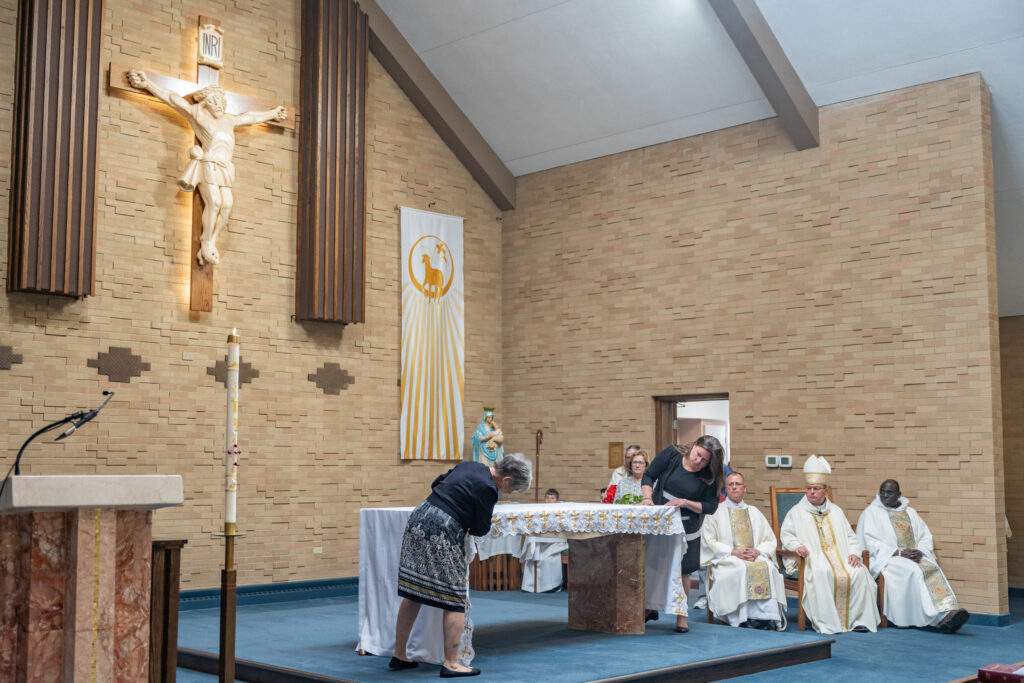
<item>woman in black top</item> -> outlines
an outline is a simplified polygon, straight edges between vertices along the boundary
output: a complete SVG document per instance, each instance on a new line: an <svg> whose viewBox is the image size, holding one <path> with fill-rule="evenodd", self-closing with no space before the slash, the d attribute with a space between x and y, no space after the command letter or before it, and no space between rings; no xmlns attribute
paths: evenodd
<svg viewBox="0 0 1024 683"><path fill-rule="evenodd" d="M723 482L724 449L715 437L704 435L691 444L680 446L670 446L659 453L647 468L642 481L643 505L665 505L679 507L688 544L682 563L682 574L684 578L699 568L700 544L700 530L704 515L714 514L717 509ZM683 633L688 631L687 616L677 615L676 631Z"/></svg>
<svg viewBox="0 0 1024 683"><path fill-rule="evenodd" d="M432 493L410 516L403 536L398 579L398 593L402 598L397 617L394 655L388 664L391 671L414 668L418 663L409 660L406 650L409 634L421 607L425 604L442 609L445 657L440 674L442 678L479 675L480 670L460 663L457 655L464 629L468 586L468 568L464 549L465 535L483 536L489 532L493 510L499 494L525 490L529 487L532 473L530 463L517 454L510 454L492 465L474 462L464 462L437 477L431 485Z"/></svg>

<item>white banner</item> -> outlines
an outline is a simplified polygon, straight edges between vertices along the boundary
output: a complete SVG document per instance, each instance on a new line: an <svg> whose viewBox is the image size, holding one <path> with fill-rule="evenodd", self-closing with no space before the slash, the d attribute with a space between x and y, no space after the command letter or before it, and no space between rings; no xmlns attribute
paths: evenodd
<svg viewBox="0 0 1024 683"><path fill-rule="evenodd" d="M463 402L464 380L464 327L463 218L401 207L401 244L402 296L401 389L402 405L400 438L402 459L461 460L464 440Z"/></svg>

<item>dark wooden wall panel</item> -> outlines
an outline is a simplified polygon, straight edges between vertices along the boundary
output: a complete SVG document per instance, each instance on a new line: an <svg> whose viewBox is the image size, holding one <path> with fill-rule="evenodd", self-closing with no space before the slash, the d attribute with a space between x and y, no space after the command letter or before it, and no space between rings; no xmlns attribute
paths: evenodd
<svg viewBox="0 0 1024 683"><path fill-rule="evenodd" d="M8 290L81 297L94 293L94 215L97 113L99 99L101 30L103 14L102 0L22 0L19 6L10 203Z"/></svg>
<svg viewBox="0 0 1024 683"><path fill-rule="evenodd" d="M365 105L368 29L366 16L353 0L302 0L301 117L299 128L300 158L296 290L296 319L302 320L351 323L364 321L365 216Z"/></svg>

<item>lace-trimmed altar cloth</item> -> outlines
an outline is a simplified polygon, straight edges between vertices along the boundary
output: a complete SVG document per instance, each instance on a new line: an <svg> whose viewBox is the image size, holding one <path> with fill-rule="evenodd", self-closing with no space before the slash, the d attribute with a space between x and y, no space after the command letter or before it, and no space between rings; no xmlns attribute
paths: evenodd
<svg viewBox="0 0 1024 683"><path fill-rule="evenodd" d="M677 508L661 506L615 505L596 503L565 503L542 504L501 504L496 506L492 518L492 528L487 538L518 535L550 535L571 538L576 535L602 535L619 533L653 535L674 535L683 533L683 525Z"/></svg>

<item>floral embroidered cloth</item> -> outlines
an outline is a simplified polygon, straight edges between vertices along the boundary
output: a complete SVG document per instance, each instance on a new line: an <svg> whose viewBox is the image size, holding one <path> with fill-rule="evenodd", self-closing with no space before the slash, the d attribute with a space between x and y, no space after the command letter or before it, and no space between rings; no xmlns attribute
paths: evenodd
<svg viewBox="0 0 1024 683"><path fill-rule="evenodd" d="M674 535L684 533L678 508L661 506L619 505L612 506L598 503L565 503L545 504L500 504L495 507L489 537L520 535L549 535L571 537L576 535L635 534L656 535Z"/></svg>

